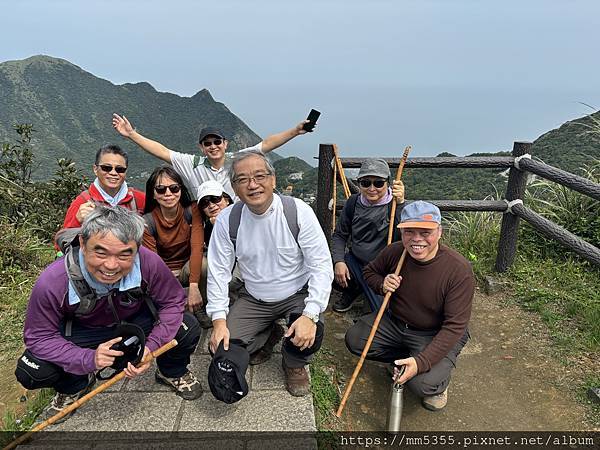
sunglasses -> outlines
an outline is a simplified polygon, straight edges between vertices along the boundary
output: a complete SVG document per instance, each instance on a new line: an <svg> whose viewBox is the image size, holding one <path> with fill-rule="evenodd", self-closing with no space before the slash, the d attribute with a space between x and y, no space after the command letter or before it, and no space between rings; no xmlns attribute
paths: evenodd
<svg viewBox="0 0 600 450"><path fill-rule="evenodd" d="M216 139L212 141L203 141L202 144L205 147L209 147L214 144L216 146L222 145L223 141L222 139Z"/></svg>
<svg viewBox="0 0 600 450"><path fill-rule="evenodd" d="M217 204L222 201L223 197L223 195L218 196L210 195L202 198L199 203L200 208L203 209L209 206L209 204Z"/></svg>
<svg viewBox="0 0 600 450"><path fill-rule="evenodd" d="M175 194L179 192L181 188L182 187L178 184L167 185L169 186L160 185L156 185L154 188L155 192L159 194L165 194L167 189L169 189L171 193Z"/></svg>
<svg viewBox="0 0 600 450"><path fill-rule="evenodd" d="M121 174L125 173L127 171L127 167L119 166L114 166L107 164L101 164L97 166L104 172L109 173L114 169L116 173Z"/></svg>
<svg viewBox="0 0 600 450"><path fill-rule="evenodd" d="M368 188L372 186L379 189L385 186L386 180L380 180L366 179L363 179L359 180L359 183L362 188Z"/></svg>

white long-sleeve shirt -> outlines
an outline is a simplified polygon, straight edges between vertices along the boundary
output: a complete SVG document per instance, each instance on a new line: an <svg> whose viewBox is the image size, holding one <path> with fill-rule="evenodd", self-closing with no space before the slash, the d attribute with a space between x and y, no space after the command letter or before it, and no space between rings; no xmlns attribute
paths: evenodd
<svg viewBox="0 0 600 450"><path fill-rule="evenodd" d="M277 302L287 298L299 290L308 282L308 295L305 301L304 311L310 314L319 314L325 310L328 304L333 276L333 269L327 241L312 209L301 200L295 198L299 231L297 244L286 221L281 200L278 195L273 195L273 203L263 215L255 215L244 205L242 211L235 250L229 234L229 218L232 206L223 210L218 216L212 232L208 253L207 313L213 320L225 318L229 310L228 285L232 277L232 270L237 256L238 266L247 291L255 298L267 302Z"/></svg>

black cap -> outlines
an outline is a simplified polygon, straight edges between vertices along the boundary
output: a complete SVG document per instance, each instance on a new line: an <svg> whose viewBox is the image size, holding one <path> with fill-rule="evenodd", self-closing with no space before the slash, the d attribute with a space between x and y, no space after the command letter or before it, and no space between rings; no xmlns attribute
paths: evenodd
<svg viewBox="0 0 600 450"><path fill-rule="evenodd" d="M220 342L216 352L209 366L208 375L208 380L211 392L216 399L228 404L234 403L240 400L248 394L248 385L245 378L245 374L249 363L249 354L241 340L232 339L229 343L229 348L226 352L223 347L223 341Z"/></svg>
<svg viewBox="0 0 600 450"><path fill-rule="evenodd" d="M206 137L210 135L214 135L223 139L227 139L226 138L223 132L219 129L215 127L205 127L200 131L199 138L199 143L203 143L202 142Z"/></svg>

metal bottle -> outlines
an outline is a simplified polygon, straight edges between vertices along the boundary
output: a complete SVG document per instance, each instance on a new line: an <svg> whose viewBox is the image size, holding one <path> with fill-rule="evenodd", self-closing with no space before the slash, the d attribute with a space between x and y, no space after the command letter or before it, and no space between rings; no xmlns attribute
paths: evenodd
<svg viewBox="0 0 600 450"><path fill-rule="evenodd" d="M403 407L403 394L404 386L397 381L401 376L406 366L399 366L400 372L395 378L392 384L389 405L387 423L387 431L392 433L399 432L402 417Z"/></svg>

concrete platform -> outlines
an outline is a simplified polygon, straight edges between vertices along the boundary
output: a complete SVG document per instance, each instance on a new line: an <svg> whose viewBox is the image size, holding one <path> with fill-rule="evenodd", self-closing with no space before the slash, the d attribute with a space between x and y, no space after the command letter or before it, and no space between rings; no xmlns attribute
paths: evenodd
<svg viewBox="0 0 600 450"><path fill-rule="evenodd" d="M83 406L68 420L61 424L48 427L48 431L76 432L81 438L86 432L164 432L179 432L185 433L169 438L169 445L174 445L186 436L185 432L288 432L292 431L309 432L316 431L312 394L301 398L291 396L286 390L281 361L281 345L277 346L270 360L259 366L249 366L246 377L250 388L249 395L236 404L229 405L216 400L210 392L207 379L209 361L208 346L211 330L205 331L189 366L205 388L202 397L193 401L186 401L175 395L167 386L157 383L154 379L155 366L137 379L121 381ZM44 435L44 441L57 443L59 434L53 439L52 432ZM240 442L234 438L224 446L238 449ZM61 442L67 448L69 444L64 433L60 433ZM221 434L219 448L224 447ZM32 448L42 443L31 443Z"/></svg>

